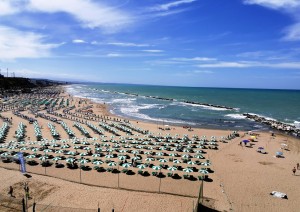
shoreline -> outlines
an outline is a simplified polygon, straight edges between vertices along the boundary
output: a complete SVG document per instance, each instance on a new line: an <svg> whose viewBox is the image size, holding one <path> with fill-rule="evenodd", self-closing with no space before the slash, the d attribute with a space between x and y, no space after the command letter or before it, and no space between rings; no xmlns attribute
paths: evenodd
<svg viewBox="0 0 300 212"><path fill-rule="evenodd" d="M146 119L127 116L123 116L120 114L116 114L111 112L109 104L96 102L96 101L86 97L79 97L79 96L75 98L87 99L96 104L100 105L105 106L106 113L110 116L118 118L131 120L137 122L143 122L151 124L159 125L163 126L166 125L182 127L184 126L192 128L202 129L215 130L229 131L230 130L235 131L239 131L244 132L251 131L259 133L261 132L268 133L275 133L292 137L300 140L300 129L295 128L295 126L274 120L267 119L263 116L258 115L250 113L246 113L242 114L246 119L254 121L257 123L261 124L267 128L259 129L248 130L242 129L233 129L229 127L215 127L209 126L205 127L205 125L189 124L184 125L180 123L174 123L170 121L157 121ZM65 92L67 93L67 89L66 86L62 86ZM131 93L123 93L128 95ZM222 121L222 119L218 119L220 120L215 121ZM121 91L116 93L122 93ZM298 134L292 134L296 132ZM69 92L68 94L72 96ZM135 94L138 96L140 95ZM114 93L114 92L108 91Z"/></svg>

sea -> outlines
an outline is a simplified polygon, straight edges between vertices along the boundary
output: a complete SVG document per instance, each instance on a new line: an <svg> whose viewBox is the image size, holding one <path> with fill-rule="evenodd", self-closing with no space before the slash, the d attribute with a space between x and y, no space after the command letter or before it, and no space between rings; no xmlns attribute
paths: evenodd
<svg viewBox="0 0 300 212"><path fill-rule="evenodd" d="M245 118L242 113L256 114L264 117L270 119L293 125L300 129L300 90L251 89L221 88L188 87L168 86L142 85L125 84L103 83L86 83L82 84L73 84L66 86L67 92L77 97L93 99L95 102L108 104L111 113L125 118L145 121L155 123L159 125L174 125L215 129L265 131L271 130L268 126ZM186 102L204 103L209 105L191 104ZM225 107L214 107L214 105L220 105Z"/></svg>

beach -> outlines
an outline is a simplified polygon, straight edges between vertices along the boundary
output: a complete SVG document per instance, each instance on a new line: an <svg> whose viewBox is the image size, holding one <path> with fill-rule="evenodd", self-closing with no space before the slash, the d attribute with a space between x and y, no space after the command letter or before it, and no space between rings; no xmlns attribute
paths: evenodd
<svg viewBox="0 0 300 212"><path fill-rule="evenodd" d="M113 208L118 211L193 211L196 207L201 185L203 185L203 204L218 211L298 211L300 206L299 169L294 176L292 170L299 162L300 144L298 139L275 132L273 137L270 132L257 132L253 135L247 131L242 131L207 129L149 122L121 117L110 113L109 105L97 103L89 99L75 97L65 92L64 87L56 87L32 96L15 96L10 99L11 105L19 105L14 100L24 105L13 108L17 114L7 107L0 114L12 122L1 148L0 179L4 183L0 185L0 195L7 196L9 186L17 187L26 181L33 188L30 203L35 199L41 211L43 205L49 205L53 210L57 207L92 209L100 207L102 211L109 211ZM39 165L26 165L27 172L33 177L27 178L20 173L18 164L14 162L6 162L5 152L19 152L22 147L27 156L35 154L34 159ZM16 132L22 121L26 126L25 134L17 144ZM68 168L68 163L62 157L75 159L82 168ZM269 194L273 191L279 191L287 194L288 199L280 199ZM22 198L22 188L15 191L16 198ZM65 167L56 168L54 157L61 157L56 161ZM42 140L36 141L38 127L42 135ZM28 118L36 119L37 125L28 123ZM265 155L257 151L260 146L266 153ZM4 125L5 119L0 119L0 127ZM276 152L282 152L282 157L276 157ZM46 113L46 104L48 111L52 103L52 109ZM105 171L95 168L95 166L102 167ZM43 189L42 196L37 188ZM38 159L48 154L48 158ZM134 173L126 172L122 170L130 170ZM53 162L48 166L46 161ZM31 102L23 102L29 98ZM144 164L145 168L137 168ZM67 150L62 153L57 150ZM6 157L13 157L12 153ZM99 161L99 165L96 165L95 161ZM176 159L180 164L175 164ZM171 172L171 167L176 167ZM147 171L149 175L143 175ZM176 173L179 177L173 177ZM45 166L40 165L45 162Z"/></svg>

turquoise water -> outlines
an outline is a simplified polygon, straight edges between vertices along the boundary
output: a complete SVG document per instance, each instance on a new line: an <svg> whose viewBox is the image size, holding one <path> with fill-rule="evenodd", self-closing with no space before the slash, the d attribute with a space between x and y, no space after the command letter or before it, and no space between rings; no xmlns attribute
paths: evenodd
<svg viewBox="0 0 300 212"><path fill-rule="evenodd" d="M79 97L86 97L102 103L104 102L110 105L110 111L115 114L125 117L137 119L159 123L196 126L221 129L256 130L254 129L267 130L267 126L245 119L242 113L253 113L280 121L298 126L300 123L300 90L277 90L255 89L206 88L180 87L118 84L75 84L67 87L68 92ZM225 106L235 108L232 110L221 108L203 106L184 103L184 101L191 101ZM145 97L147 96L153 96L173 99L173 101L168 101ZM133 95L123 93L137 94Z"/></svg>

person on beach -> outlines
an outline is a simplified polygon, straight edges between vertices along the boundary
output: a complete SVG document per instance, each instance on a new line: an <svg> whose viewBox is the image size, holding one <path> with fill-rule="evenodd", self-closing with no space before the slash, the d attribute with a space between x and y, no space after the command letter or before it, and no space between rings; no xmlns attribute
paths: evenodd
<svg viewBox="0 0 300 212"><path fill-rule="evenodd" d="M12 197L14 197L13 194L13 188L14 187L10 186L8 194Z"/></svg>
<svg viewBox="0 0 300 212"><path fill-rule="evenodd" d="M294 166L293 170L292 170L294 175L295 175L296 169Z"/></svg>

